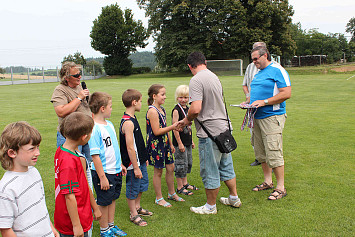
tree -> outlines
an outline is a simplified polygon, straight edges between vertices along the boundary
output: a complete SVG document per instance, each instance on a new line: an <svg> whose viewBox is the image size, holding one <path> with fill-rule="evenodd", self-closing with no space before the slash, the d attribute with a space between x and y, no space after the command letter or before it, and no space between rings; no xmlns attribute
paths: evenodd
<svg viewBox="0 0 355 237"><path fill-rule="evenodd" d="M101 63L95 60L90 60L92 61L88 61L86 65L86 73L95 74L95 75L102 74L102 72L103 72Z"/></svg>
<svg viewBox="0 0 355 237"><path fill-rule="evenodd" d="M79 64L83 66L85 66L87 62L86 61L85 57L81 54L83 53L77 51L74 55L69 54L69 55L63 58L62 63L64 63L66 61L72 61L77 64Z"/></svg>
<svg viewBox="0 0 355 237"><path fill-rule="evenodd" d="M161 67L187 69L185 61L188 54L193 51L202 51L208 59L230 59L242 56L249 57L251 46L256 41L265 41L272 52L280 55L285 52L292 52L295 48L295 43L292 39L290 33L291 16L293 15L293 11L287 0L282 1L278 0L257 0L253 1L241 0L189 0L174 0L170 1L160 0L137 0L139 6L146 10L146 15L150 16L149 25L149 29L153 32L156 43L155 49L158 62Z"/></svg>
<svg viewBox="0 0 355 237"><path fill-rule="evenodd" d="M137 47L143 48L147 45L144 41L149 37L148 31L143 26L141 20L135 21L131 10L127 9L124 11L121 10L117 3L102 8L102 12L98 18L94 20L92 29L90 36L92 40L91 45L95 50L99 51L106 56L103 63L106 73L110 75L116 74L129 75L132 69L132 63L128 58L131 52L135 52Z"/></svg>
<svg viewBox="0 0 355 237"><path fill-rule="evenodd" d="M346 31L347 33L351 33L352 35L351 41L355 42L355 17L352 17L349 21L346 26Z"/></svg>
<svg viewBox="0 0 355 237"><path fill-rule="evenodd" d="M5 69L0 67L0 74L5 74L6 72L6 70Z"/></svg>

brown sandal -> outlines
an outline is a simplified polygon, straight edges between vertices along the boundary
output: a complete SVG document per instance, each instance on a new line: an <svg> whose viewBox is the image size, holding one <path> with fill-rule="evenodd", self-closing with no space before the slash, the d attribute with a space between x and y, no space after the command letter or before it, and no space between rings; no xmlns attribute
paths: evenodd
<svg viewBox="0 0 355 237"><path fill-rule="evenodd" d="M138 210L137 208L137 213L142 216L152 216L153 214L153 213L147 210L142 208L141 206Z"/></svg>
<svg viewBox="0 0 355 237"><path fill-rule="evenodd" d="M286 190L286 189L283 191L278 189L274 189L273 191L268 198L268 200L277 200L282 198L286 196L287 195Z"/></svg>
<svg viewBox="0 0 355 237"><path fill-rule="evenodd" d="M139 215L135 215L137 216L130 217L130 221L139 226L147 226L147 222ZM141 218L138 220L136 219Z"/></svg>
<svg viewBox="0 0 355 237"><path fill-rule="evenodd" d="M254 191L260 191L265 190L272 189L274 188L273 183L269 184L268 184L265 182L261 183L263 184L257 185L251 190Z"/></svg>

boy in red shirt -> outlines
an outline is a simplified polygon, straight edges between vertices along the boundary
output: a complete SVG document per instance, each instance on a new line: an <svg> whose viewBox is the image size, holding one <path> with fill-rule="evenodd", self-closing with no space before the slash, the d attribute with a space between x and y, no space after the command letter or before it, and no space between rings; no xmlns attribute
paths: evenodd
<svg viewBox="0 0 355 237"><path fill-rule="evenodd" d="M54 159L55 165L55 201L54 224L56 228L62 236L86 236L92 225L93 220L92 209L96 220L101 217L101 213L96 203L91 190L88 186L86 174L86 164L85 157L78 152L78 146L86 144L90 138L94 122L92 118L80 112L73 112L64 119L59 131L66 139L65 143L57 149Z"/></svg>

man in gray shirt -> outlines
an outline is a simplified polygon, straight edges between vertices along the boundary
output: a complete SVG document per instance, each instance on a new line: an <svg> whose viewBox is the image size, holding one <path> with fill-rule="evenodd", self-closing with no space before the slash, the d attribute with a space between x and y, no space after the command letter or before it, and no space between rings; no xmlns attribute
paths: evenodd
<svg viewBox="0 0 355 237"><path fill-rule="evenodd" d="M224 181L228 188L230 193L228 198L221 197L220 202L226 205L230 205L234 207L241 207L241 202L237 195L236 180L231 153L226 154L220 152L217 146L208 136L201 127L199 122L203 123L204 127L210 132L212 136L216 136L228 129L228 124L222 92L222 87L221 83L216 75L207 69L206 60L205 56L199 52L193 52L188 56L187 61L189 67L193 75L189 85L190 107L189 111L186 117L180 121L180 126L183 127L190 124L195 119L196 130L199 141L200 174L204 185L207 198L206 204L199 207L191 207L190 211L200 214L217 214L216 201L220 186L220 181Z"/></svg>

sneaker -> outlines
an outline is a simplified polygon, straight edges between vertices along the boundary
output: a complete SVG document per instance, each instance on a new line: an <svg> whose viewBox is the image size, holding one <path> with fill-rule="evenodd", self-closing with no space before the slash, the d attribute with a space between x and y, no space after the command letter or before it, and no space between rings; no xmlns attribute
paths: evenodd
<svg viewBox="0 0 355 237"><path fill-rule="evenodd" d="M251 166L257 166L261 164L258 160L254 159L256 160L249 165Z"/></svg>
<svg viewBox="0 0 355 237"><path fill-rule="evenodd" d="M125 236L128 234L123 231L124 230L119 229L116 225L114 226L109 230L115 235L113 236Z"/></svg>
<svg viewBox="0 0 355 237"><path fill-rule="evenodd" d="M235 207L240 207L242 203L241 202L239 198L235 199L237 200L232 200L229 198L221 197L220 200L221 203L225 205L229 205Z"/></svg>
<svg viewBox="0 0 355 237"><path fill-rule="evenodd" d="M103 237L115 237L115 235L111 230L110 228L109 230L108 230L104 232L100 232L100 236Z"/></svg>
<svg viewBox="0 0 355 237"><path fill-rule="evenodd" d="M200 214L217 214L217 208L213 208L212 210L207 209L203 204L203 206L197 207L190 207L190 210L195 213Z"/></svg>

